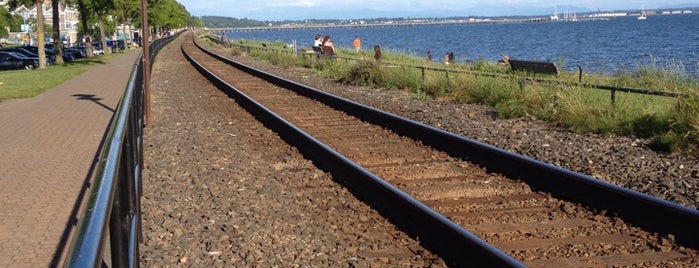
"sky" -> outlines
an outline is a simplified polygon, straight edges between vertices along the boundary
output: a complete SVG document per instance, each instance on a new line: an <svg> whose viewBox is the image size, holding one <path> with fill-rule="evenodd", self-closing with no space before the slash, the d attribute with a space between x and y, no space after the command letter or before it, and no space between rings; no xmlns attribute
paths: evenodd
<svg viewBox="0 0 699 268"><path fill-rule="evenodd" d="M648 9L682 6L692 6L699 7L699 0L568 0L564 1L546 0L393 0L371 1L367 0L178 0L193 16L203 16L207 15L275 21L309 19L353 19L387 17L393 18L400 17L437 17L460 16L494 16L517 15L546 15L554 12L554 6L559 13L567 10L579 12L602 10L603 11L637 9L644 7Z"/></svg>

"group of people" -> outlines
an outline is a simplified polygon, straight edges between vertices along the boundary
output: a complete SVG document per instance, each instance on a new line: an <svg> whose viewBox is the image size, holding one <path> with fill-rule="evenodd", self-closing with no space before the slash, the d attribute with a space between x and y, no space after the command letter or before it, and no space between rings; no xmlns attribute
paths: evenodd
<svg viewBox="0 0 699 268"><path fill-rule="evenodd" d="M447 53L446 53L443 59L443 63L446 65L448 65L454 63L454 56L453 52L449 52Z"/></svg>
<svg viewBox="0 0 699 268"><path fill-rule="evenodd" d="M312 48L318 58L322 55L331 58L337 57L336 50L330 36L328 35L323 36L319 34L316 34L314 40ZM447 52L443 58L443 63L446 65L453 64L455 60L454 52ZM353 42L353 46L355 50L355 53L359 54L361 50L361 39L356 35ZM375 46L374 48L376 60L381 61L381 51L379 46ZM432 60L432 52L427 50L426 61L431 62Z"/></svg>
<svg viewBox="0 0 699 268"><path fill-rule="evenodd" d="M455 59L454 53L452 52L448 52L444 55L443 59L443 63L446 65L453 64ZM427 61L430 62L432 61L432 53L431 51L427 51L426 58Z"/></svg>
<svg viewBox="0 0 699 268"><path fill-rule="evenodd" d="M319 34L316 34L314 40L312 47L318 58L322 55L331 58L337 57L336 50L330 36L328 35L323 36ZM353 45L357 54L361 51L361 41L358 35L354 38Z"/></svg>
<svg viewBox="0 0 699 268"><path fill-rule="evenodd" d="M333 43L330 36L328 35L323 36L319 34L316 34L314 40L313 45L313 49L317 56L318 58L322 55L333 58L336 57L336 51Z"/></svg>

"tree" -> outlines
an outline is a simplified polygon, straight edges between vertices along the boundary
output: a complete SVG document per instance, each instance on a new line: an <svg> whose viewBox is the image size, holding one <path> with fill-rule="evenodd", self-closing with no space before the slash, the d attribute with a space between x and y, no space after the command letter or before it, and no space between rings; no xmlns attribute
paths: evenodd
<svg viewBox="0 0 699 268"><path fill-rule="evenodd" d="M10 13L8 9L4 8L0 8L0 36L4 37L8 37L10 32L15 32L20 31L20 26L22 22L22 17L18 15L14 15Z"/></svg>
<svg viewBox="0 0 699 268"><path fill-rule="evenodd" d="M84 0L77 0L81 19L81 24L83 33L83 37L85 41L86 57L90 58L94 57L91 38L91 32L88 26L88 10Z"/></svg>
<svg viewBox="0 0 699 268"><path fill-rule="evenodd" d="M37 20L37 41L39 60L39 69L46 69L47 67L46 57L45 44L45 27L43 12L43 4L44 0L36 0Z"/></svg>
<svg viewBox="0 0 699 268"><path fill-rule="evenodd" d="M52 18L53 40L53 52L55 56L54 64L60 65L64 64L64 60L62 56L62 47L60 37L60 35L59 0L51 0L52 8Z"/></svg>
<svg viewBox="0 0 699 268"><path fill-rule="evenodd" d="M39 69L47 69L47 61L45 50L44 26L43 9L43 4L44 0L9 0L8 3L8 7L13 10L22 5L29 7L36 7L37 13L36 17L37 21L37 28L36 26L38 48L39 64Z"/></svg>
<svg viewBox="0 0 699 268"><path fill-rule="evenodd" d="M102 44L102 48L104 49L105 53L111 53L111 51L107 49L107 45L105 29L105 21L109 18L108 14L113 13L116 7L113 0L90 0L87 5L91 14L95 14L98 15L94 18L97 20L98 27L100 34L100 40Z"/></svg>
<svg viewBox="0 0 699 268"><path fill-rule="evenodd" d="M174 0L161 0L155 1L152 5L149 1L148 17L149 15L149 24L153 26L160 33L176 28L181 28L187 25L191 16L186 10L184 6Z"/></svg>
<svg viewBox="0 0 699 268"><path fill-rule="evenodd" d="M115 13L120 24L124 26L122 30L124 37L125 46L130 46L129 42L132 30L129 26L133 24L133 22L139 21L141 6L140 0L114 0L116 9ZM126 27L130 28L127 31Z"/></svg>

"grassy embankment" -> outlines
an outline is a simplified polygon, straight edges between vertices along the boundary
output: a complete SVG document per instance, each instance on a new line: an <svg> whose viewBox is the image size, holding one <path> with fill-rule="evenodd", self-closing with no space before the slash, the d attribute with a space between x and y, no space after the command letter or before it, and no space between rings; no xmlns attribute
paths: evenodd
<svg viewBox="0 0 699 268"><path fill-rule="evenodd" d="M376 86L388 90L393 89L408 90L415 93L416 98L445 98L464 103L486 104L495 108L500 118L530 117L548 121L578 133L599 133L607 135L624 135L650 139L650 145L653 149L666 152L683 152L696 155L699 144L699 82L695 79L682 75L684 69L681 63L673 62L644 67L632 72L626 72L611 76L600 74L584 74L583 83L642 89L687 94L687 98L675 98L632 93L616 92L612 103L611 91L577 86L578 72L563 72L559 78L545 77L550 80L571 82L566 84L531 82L525 82L527 74L509 74L509 67L496 65L483 61L477 61L466 64L443 65L438 63L429 63L420 57L399 52L383 51L382 65L373 60L373 51L364 51L358 55L348 48L340 48L337 55L355 60L318 60L314 57L303 57L271 51L253 50L251 56L277 65L306 67L314 70L319 74L347 84ZM285 43L278 42L264 42L269 49L290 50ZM232 44L261 47L262 41L232 40ZM445 71L426 70L423 77L422 69L402 66L421 66L431 68L453 70L447 75ZM460 73L464 70L502 75L497 77ZM216 44L216 37L210 36L204 41ZM560 60L557 64L561 70L566 70L564 61ZM238 54L244 52L233 47L231 53Z"/></svg>
<svg viewBox="0 0 699 268"><path fill-rule="evenodd" d="M113 53L109 55L101 55L88 59L80 59L75 61L69 62L64 65L52 65L43 70L36 69L34 70L16 70L0 71L0 101L10 99L27 98L31 98L40 94L72 78L81 74L94 65L103 63L107 60L119 54L120 53Z"/></svg>

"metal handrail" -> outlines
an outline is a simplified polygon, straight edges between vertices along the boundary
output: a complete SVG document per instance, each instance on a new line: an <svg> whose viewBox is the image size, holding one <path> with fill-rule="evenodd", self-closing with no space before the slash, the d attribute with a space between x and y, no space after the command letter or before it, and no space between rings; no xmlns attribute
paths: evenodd
<svg viewBox="0 0 699 268"><path fill-rule="evenodd" d="M65 267L101 267L104 262L104 241L109 235L111 262L110 267L139 267L139 254L138 243L142 241L140 205L143 157L142 137L144 122L143 106L144 102L142 67L143 69L142 53L135 62L123 96L121 98L105 139L104 149L100 154L96 172L85 208L66 259ZM152 59L160 49L180 34L156 40L149 45Z"/></svg>

